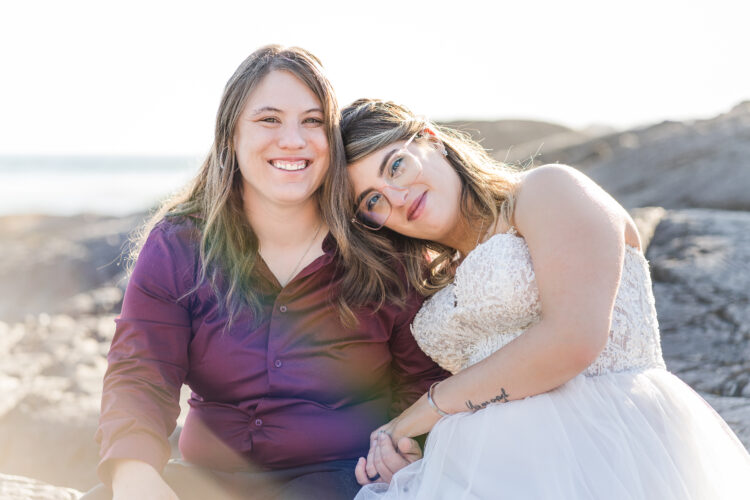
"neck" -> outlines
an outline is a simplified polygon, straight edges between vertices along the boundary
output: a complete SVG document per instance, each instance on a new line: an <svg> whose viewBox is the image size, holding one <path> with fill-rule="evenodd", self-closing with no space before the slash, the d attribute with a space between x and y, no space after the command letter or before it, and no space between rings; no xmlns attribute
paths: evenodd
<svg viewBox="0 0 750 500"><path fill-rule="evenodd" d="M246 197L244 201L245 213L253 230L258 237L261 249L265 246L270 247L286 247L304 245L308 243L313 233L322 225L322 218L315 198L310 198L299 204L282 206L265 203ZM320 233L325 234L325 227L321 227Z"/></svg>
<svg viewBox="0 0 750 500"><path fill-rule="evenodd" d="M454 230L450 232L444 240L439 242L456 250L464 257L476 247L480 243L484 240L486 235L489 231L489 223L483 219L479 218L470 221L462 217Z"/></svg>

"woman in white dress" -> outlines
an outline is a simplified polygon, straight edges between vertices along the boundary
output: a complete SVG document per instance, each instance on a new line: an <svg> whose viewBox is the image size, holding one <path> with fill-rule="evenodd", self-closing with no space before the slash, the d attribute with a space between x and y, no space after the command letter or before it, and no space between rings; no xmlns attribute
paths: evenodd
<svg viewBox="0 0 750 500"><path fill-rule="evenodd" d="M356 499L382 498L459 499L519 498L524 499L715 499L750 498L750 455L718 414L688 386L664 368L649 272L636 228L628 213L594 182L572 168L554 164L519 173L490 159L477 144L462 135L413 116L406 108L382 101L359 100L344 110L341 123L349 167L333 173L339 186L337 208L352 224L353 249L345 258L373 262L390 253L402 254L410 282L428 297L411 328L423 351L452 373L399 416L373 433L370 454L358 463L356 474L363 488ZM407 450L411 438L430 432L423 457L392 475L385 458L394 449ZM385 297L391 289L388 279L374 270L361 281L380 286Z"/></svg>

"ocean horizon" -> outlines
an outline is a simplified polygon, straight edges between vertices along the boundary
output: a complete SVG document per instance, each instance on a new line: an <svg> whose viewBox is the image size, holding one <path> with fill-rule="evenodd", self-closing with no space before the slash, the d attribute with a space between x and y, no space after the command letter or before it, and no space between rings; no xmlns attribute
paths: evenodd
<svg viewBox="0 0 750 500"><path fill-rule="evenodd" d="M85 213L120 216L145 211L157 205L159 201L184 187L197 172L202 159L196 156L76 156L6 155L0 157L0 216L31 214L58 215L73 215Z"/></svg>

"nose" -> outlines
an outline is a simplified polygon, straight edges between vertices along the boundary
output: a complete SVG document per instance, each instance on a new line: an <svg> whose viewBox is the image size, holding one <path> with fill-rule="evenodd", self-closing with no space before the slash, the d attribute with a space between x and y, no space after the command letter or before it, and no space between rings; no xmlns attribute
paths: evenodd
<svg viewBox="0 0 750 500"><path fill-rule="evenodd" d="M403 188L387 185L382 190L383 194L385 195L392 206L401 206L405 205L407 200L408 194L408 188Z"/></svg>
<svg viewBox="0 0 750 500"><path fill-rule="evenodd" d="M288 125L280 129L280 136L278 141L279 147L286 149L303 149L306 145L306 139L302 130L297 125Z"/></svg>

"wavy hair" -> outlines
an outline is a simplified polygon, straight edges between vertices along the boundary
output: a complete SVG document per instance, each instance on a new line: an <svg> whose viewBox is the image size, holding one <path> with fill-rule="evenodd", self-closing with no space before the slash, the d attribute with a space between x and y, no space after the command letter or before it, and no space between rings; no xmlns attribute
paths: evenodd
<svg viewBox="0 0 750 500"><path fill-rule="evenodd" d="M200 229L200 275L195 290L207 279L230 314L230 322L241 307L249 306L257 318L261 305L255 290L259 276L257 272L259 241L244 212L242 193L242 175L238 167L233 144L233 137L238 119L249 96L265 76L276 69L290 72L308 86L321 102L330 154L330 164L344 163L344 155L339 126L339 109L332 86L324 74L320 61L312 53L297 47L284 48L278 45L269 45L256 50L241 63L225 86L216 117L213 144L197 175L184 190L163 202L136 235L130 255L130 270L151 230L164 217L189 216ZM318 204L327 223L329 219L321 202L322 188L316 192ZM340 311L343 317L351 317L349 309L345 308ZM220 277L226 285L220 294L218 283Z"/></svg>
<svg viewBox="0 0 750 500"><path fill-rule="evenodd" d="M351 164L397 141L402 141L429 128L446 148L447 160L457 173L461 184L460 214L473 224L483 222L485 227L493 227L499 219L510 225L513 212L518 175L516 169L492 159L482 147L463 133L446 127L442 127L416 116L403 106L380 100L360 99L342 110L341 127L347 163ZM409 283L424 296L429 296L451 283L460 257L457 250L433 241L410 238L385 228L378 231L370 231L352 223L355 213L354 191L346 169L335 168L333 164L329 178L336 187L331 198L326 200L339 223L348 226L348 244L342 251L345 267L342 285L347 292L359 297L377 297L380 301L397 299L403 300L405 291L398 274L391 262L394 255L403 263Z"/></svg>

